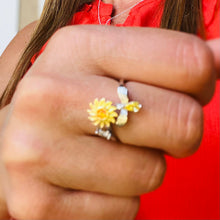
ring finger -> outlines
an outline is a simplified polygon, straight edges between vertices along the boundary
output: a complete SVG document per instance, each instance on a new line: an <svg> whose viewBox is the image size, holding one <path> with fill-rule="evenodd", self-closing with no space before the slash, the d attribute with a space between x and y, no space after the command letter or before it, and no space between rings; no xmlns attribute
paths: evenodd
<svg viewBox="0 0 220 220"><path fill-rule="evenodd" d="M139 101L143 106L138 113L128 112L128 121L126 125L122 127L113 126L114 132L118 139L123 143L130 145L149 147L162 150L176 157L182 157L190 155L198 148L202 136L203 126L203 116L202 107L194 99L187 95L173 91L153 86L135 82L127 82L126 86L128 90L128 96L130 101ZM19 95L26 102L30 100L30 96L34 96L33 101L25 104L25 109L21 109L23 116L25 111L30 113L31 120L36 120L49 130L56 132L57 128L54 124L54 122L71 135L75 133L83 135L94 135L96 128L89 120L87 111L89 104L96 98L100 99L104 97L106 100L110 100L115 105L120 102L117 92L118 82L112 79L106 77L96 76L87 76L73 79L61 80L44 76L27 80L23 83L24 87L28 86L28 89L24 89L25 92ZM41 102L45 102L45 97L48 97L45 107ZM42 119L38 120L37 114L40 114ZM37 94L40 88L41 93Z"/></svg>

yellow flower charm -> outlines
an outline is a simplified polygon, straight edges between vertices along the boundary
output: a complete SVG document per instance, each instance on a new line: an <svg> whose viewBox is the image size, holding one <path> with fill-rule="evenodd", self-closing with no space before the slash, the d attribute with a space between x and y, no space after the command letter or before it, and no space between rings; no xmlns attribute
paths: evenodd
<svg viewBox="0 0 220 220"><path fill-rule="evenodd" d="M99 126L101 129L104 128L110 128L110 124L113 123L114 125L115 121L115 118L119 115L115 112L117 108L114 106L113 106L111 101L106 101L103 97L100 101L97 99L94 100L94 103L90 103L90 109L86 111L89 113L89 120L91 120L95 126Z"/></svg>

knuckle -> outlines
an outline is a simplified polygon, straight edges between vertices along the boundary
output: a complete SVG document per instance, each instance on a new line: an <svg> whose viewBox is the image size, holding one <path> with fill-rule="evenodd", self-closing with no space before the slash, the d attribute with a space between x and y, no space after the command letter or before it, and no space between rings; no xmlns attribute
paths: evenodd
<svg viewBox="0 0 220 220"><path fill-rule="evenodd" d="M183 130L182 134L185 136L182 136L182 142L183 150L186 151L182 153L184 157L185 156L188 156L194 153L198 148L200 144L202 138L203 130L203 112L202 108L196 101L192 101L192 103L187 113L184 130Z"/></svg>
<svg viewBox="0 0 220 220"><path fill-rule="evenodd" d="M53 51L58 49L59 50L65 50L66 56L68 56L75 60L83 60L84 60L84 62L90 53L90 43L93 38L95 41L95 37L96 36L92 37L94 35L92 30L89 31L86 27L77 26L73 27L72 26L70 27L64 27L55 32L56 33L52 36L48 45L48 49L50 47ZM64 42L71 42L71 43L67 45L68 44L62 43ZM74 65L77 65L76 61L75 63L74 61Z"/></svg>
<svg viewBox="0 0 220 220"><path fill-rule="evenodd" d="M215 78L214 73L214 65L213 56L211 51L208 47L202 40L197 37L192 36L181 46L182 50L182 59L186 66L186 75L184 76L184 80L186 84L191 85L190 90L192 90L188 92L197 93L201 93L202 90L211 84L213 84L214 78ZM187 60L188 62L185 61Z"/></svg>
<svg viewBox="0 0 220 220"><path fill-rule="evenodd" d="M25 175L29 176L39 168L45 167L48 155L48 149L45 148L45 143L38 138L36 138L36 135L31 132L25 130L25 128L21 130L17 129L13 124L8 127L3 136L1 142L1 153L0 157L3 165L4 165L5 170L10 177L16 177L19 175L23 176L22 179Z"/></svg>
<svg viewBox="0 0 220 220"><path fill-rule="evenodd" d="M16 129L13 131L7 132L2 140L1 159L1 160L8 172L19 171L22 173L37 164L39 166L43 165L47 153L42 143L34 137L31 133L24 131L19 131Z"/></svg>
<svg viewBox="0 0 220 220"><path fill-rule="evenodd" d="M158 154L156 159L155 157L155 165L153 169L149 180L148 181L147 186L148 192L152 191L156 189L161 186L162 183L166 172L166 161L163 155L159 153Z"/></svg>
<svg viewBox="0 0 220 220"><path fill-rule="evenodd" d="M68 36L68 27L64 26L66 27L59 28L52 36L50 40L50 42L58 43L59 42L64 39L63 38L63 37Z"/></svg>
<svg viewBox="0 0 220 220"><path fill-rule="evenodd" d="M68 50L68 48L72 45L74 40L76 36L71 36L71 32L69 27L63 27L59 29L58 29L51 37L49 41L46 49L50 49L48 50L51 51L50 55L53 56L55 51L57 55L59 55L61 51L65 51L66 55ZM68 43L68 47L65 43L62 42L71 42L70 46ZM77 30L76 33L77 35Z"/></svg>
<svg viewBox="0 0 220 220"><path fill-rule="evenodd" d="M75 27L69 26L65 26L63 27L58 29L52 36L50 40L50 42L55 44L56 45L65 45L63 44L59 44L64 41L62 40L70 39L74 41L75 38L78 38L78 36L81 36L85 31L87 29L79 26L73 26Z"/></svg>
<svg viewBox="0 0 220 220"><path fill-rule="evenodd" d="M74 126L74 120L76 120L75 111L73 110L82 109L82 97L86 99L87 98L86 91L88 91L88 83L86 83L80 79L67 79L61 76L52 76L49 74L38 74L38 76L29 77L22 82L18 89L14 102L13 106L14 110L13 114L18 117L21 117L32 122L38 122L47 123L46 127L53 124L55 120L58 126L72 129ZM84 93L80 92L84 90Z"/></svg>
<svg viewBox="0 0 220 220"><path fill-rule="evenodd" d="M194 38L193 45L193 50L192 50L194 58L195 64L197 65L198 71L197 69L198 79L199 80L198 83L199 85L204 86L204 84L207 84L207 80L209 82L213 77L213 69L214 67L213 56L210 49L209 48L203 41L197 38Z"/></svg>
<svg viewBox="0 0 220 220"><path fill-rule="evenodd" d="M40 92L38 92L39 86L37 86L39 81L33 83L29 80L26 80L20 84L15 98L13 102L13 105L10 116L4 128L1 138L1 159L8 169L15 169L17 166L25 168L24 169L34 163L38 163L40 165L46 157L46 140L45 136L41 133L39 133L39 126L35 123L42 120L42 118L47 118L43 115L50 115L44 113L48 110L45 110L40 108L45 102L42 97L43 95L39 95ZM43 94L48 94L48 92L43 92ZM19 128L22 124L22 129ZM31 87L29 83L32 85Z"/></svg>
<svg viewBox="0 0 220 220"><path fill-rule="evenodd" d="M29 195L28 193L24 191L24 192L17 193L11 196L9 201L8 202L8 208L10 216L14 219L30 219L34 220L45 219L47 218L49 213L52 209L52 205L54 201L51 201L50 197L39 193L37 195L34 193L29 191Z"/></svg>
<svg viewBox="0 0 220 220"><path fill-rule="evenodd" d="M70 34L69 27L65 27L67 26L60 28L51 36L51 37L49 41L48 46L51 45L52 45L53 48L55 45L56 49L57 47L61 47L65 45L61 42L66 42L66 40L69 40L70 36L69 36Z"/></svg>
<svg viewBox="0 0 220 220"><path fill-rule="evenodd" d="M59 102L59 93L55 91L60 90L60 85L57 79L51 77L47 77L45 74L42 78L39 73L39 76L29 77L25 78L20 84L16 93L16 94L13 107L14 107L14 114L19 113L17 114L25 115L26 119L28 116L33 117L32 119L41 117L44 115L48 117L55 111L56 111L60 103Z"/></svg>
<svg viewBox="0 0 220 220"><path fill-rule="evenodd" d="M135 218L139 209L140 205L140 198L138 197L131 197L133 198L128 198L126 202L125 207L122 208L124 209L120 209L120 211L123 210L123 212L121 216L121 219L125 219L130 220L131 218L131 220Z"/></svg>
<svg viewBox="0 0 220 220"><path fill-rule="evenodd" d="M15 98L13 102L13 110L4 129L4 133L2 136L2 140L1 157L3 161L8 167L21 166L37 164L39 166L43 165L48 159L48 151L52 152L52 146L58 138L53 134L59 129L68 128L73 135L73 130L75 117L72 109L80 106L79 89L78 81L74 85L70 82L63 81L59 79L55 79L47 76L38 76L36 77L27 77L20 84ZM53 130L55 119L56 121L56 131ZM21 123L22 125L22 129L20 129Z"/></svg>
<svg viewBox="0 0 220 220"><path fill-rule="evenodd" d="M76 219L84 219L82 218L93 219L95 215L97 220L98 219L112 219L125 220L123 219L130 220L135 219L136 216L139 209L140 203L140 198L138 197L127 197L129 196L124 197L108 195L102 194L104 195L87 193L85 196L85 192L83 197L82 195L82 203L81 205L78 201L76 205L80 204L80 208L80 209L76 207L74 212L76 217Z"/></svg>
<svg viewBox="0 0 220 220"><path fill-rule="evenodd" d="M213 64L214 66L213 57L211 51L208 47L202 40L197 37L193 36L188 36L183 41L178 44L176 51L177 62L181 62L185 67L183 76L183 82L184 80L186 86L190 86L188 88L189 92L195 93L196 92L200 92L201 89L208 84L213 80Z"/></svg>
<svg viewBox="0 0 220 220"><path fill-rule="evenodd" d="M155 153L152 158L151 167L151 172L149 172L149 162L145 162L145 166L143 167L142 167L140 175L138 177L138 181L136 181L136 187L138 187L138 194L141 194L146 193L152 191L156 189L162 184L166 171L166 162L164 156L160 153L156 153L156 150Z"/></svg>
<svg viewBox="0 0 220 220"><path fill-rule="evenodd" d="M187 97L188 98L183 97L179 100L177 110L177 115L176 132L177 130L176 137L176 146L178 146L178 151L176 156L179 157L185 157L190 155L194 153L198 148L200 144L202 138L203 130L203 111L201 106L194 99Z"/></svg>

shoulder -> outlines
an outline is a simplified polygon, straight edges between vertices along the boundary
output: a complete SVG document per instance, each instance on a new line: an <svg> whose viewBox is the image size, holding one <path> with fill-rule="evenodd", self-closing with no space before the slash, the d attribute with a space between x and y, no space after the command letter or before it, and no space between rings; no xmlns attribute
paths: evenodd
<svg viewBox="0 0 220 220"><path fill-rule="evenodd" d="M1 95L9 80L12 75L15 68L25 48L30 40L33 33L37 24L37 21L34 22L28 25L20 31L18 33L10 43L6 49L3 53L0 58L0 95Z"/></svg>

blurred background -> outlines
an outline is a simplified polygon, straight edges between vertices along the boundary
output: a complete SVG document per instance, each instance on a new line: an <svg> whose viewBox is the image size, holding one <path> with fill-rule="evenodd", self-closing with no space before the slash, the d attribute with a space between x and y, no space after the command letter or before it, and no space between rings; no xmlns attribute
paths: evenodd
<svg viewBox="0 0 220 220"><path fill-rule="evenodd" d="M0 0L0 56L4 50L19 30L28 24L38 19L41 13L43 6L45 0Z"/></svg>

